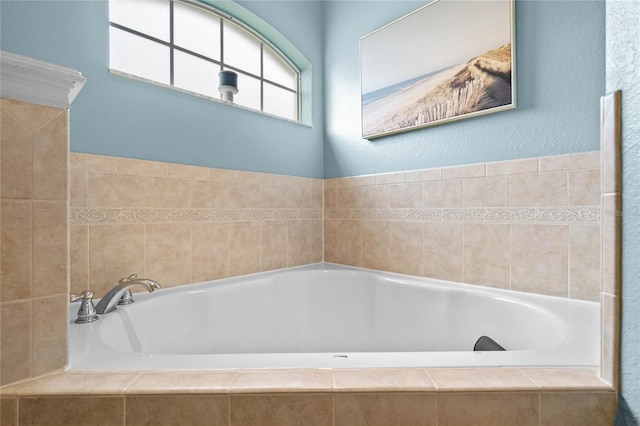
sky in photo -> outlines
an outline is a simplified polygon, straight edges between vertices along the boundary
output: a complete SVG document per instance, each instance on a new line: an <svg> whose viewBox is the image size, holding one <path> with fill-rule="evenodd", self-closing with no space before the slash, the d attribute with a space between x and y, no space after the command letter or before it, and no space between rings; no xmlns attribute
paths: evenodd
<svg viewBox="0 0 640 426"><path fill-rule="evenodd" d="M466 62L473 57L508 43L511 38L511 0L438 0L362 38L361 43L361 66L362 94L367 93L432 72L458 64Z"/></svg>

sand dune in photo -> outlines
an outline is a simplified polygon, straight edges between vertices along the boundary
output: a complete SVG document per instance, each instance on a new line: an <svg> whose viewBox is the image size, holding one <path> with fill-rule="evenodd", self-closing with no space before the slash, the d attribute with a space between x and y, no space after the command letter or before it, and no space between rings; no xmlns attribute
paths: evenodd
<svg viewBox="0 0 640 426"><path fill-rule="evenodd" d="M510 104L512 100L511 81L511 45L510 43L470 59L467 63L453 66L421 81L402 91L367 105L363 109L363 130L365 136L378 134L448 118Z"/></svg>

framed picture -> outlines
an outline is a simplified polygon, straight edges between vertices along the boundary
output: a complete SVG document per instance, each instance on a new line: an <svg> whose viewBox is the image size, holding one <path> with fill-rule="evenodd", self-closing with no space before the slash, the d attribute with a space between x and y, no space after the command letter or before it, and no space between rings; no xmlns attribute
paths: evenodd
<svg viewBox="0 0 640 426"><path fill-rule="evenodd" d="M363 138L371 139L405 131L495 112L515 108L514 0L436 0L360 39L362 130Z"/></svg>

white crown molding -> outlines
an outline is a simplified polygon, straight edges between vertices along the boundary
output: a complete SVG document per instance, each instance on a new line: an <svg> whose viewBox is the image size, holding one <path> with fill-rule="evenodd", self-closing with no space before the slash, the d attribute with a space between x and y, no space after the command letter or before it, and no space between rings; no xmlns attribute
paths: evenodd
<svg viewBox="0 0 640 426"><path fill-rule="evenodd" d="M55 65L5 51L0 50L0 97L7 98L42 105L60 108L68 108L86 82L86 78L76 70Z"/></svg>

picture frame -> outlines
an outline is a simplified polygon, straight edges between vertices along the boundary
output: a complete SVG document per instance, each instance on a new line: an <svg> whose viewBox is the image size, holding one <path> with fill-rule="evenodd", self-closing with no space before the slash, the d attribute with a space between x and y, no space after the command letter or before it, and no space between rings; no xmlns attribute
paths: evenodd
<svg viewBox="0 0 640 426"><path fill-rule="evenodd" d="M514 0L435 0L360 39L361 102L362 138L370 139L506 110L516 108Z"/></svg>

